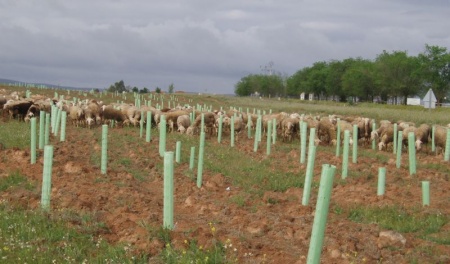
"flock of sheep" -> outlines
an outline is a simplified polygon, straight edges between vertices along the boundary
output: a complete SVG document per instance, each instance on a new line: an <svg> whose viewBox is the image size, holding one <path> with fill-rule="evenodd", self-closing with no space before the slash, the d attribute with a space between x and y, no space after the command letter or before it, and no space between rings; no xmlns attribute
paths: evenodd
<svg viewBox="0 0 450 264"><path fill-rule="evenodd" d="M289 114L284 112L259 115L234 110L222 111L198 111L187 105L173 108L158 109L150 106L138 107L132 104L121 103L105 104L96 100L84 100L76 102L64 100L58 100L37 95L27 99L21 98L17 92L7 95L0 92L0 105L5 119L7 114L10 118L20 118L26 121L35 116L39 116L40 111L51 112L52 104L68 113L69 122L76 126L92 127L96 125L113 123L118 126L137 126L141 121L145 122L147 113L151 114L152 126L159 126L161 116L165 116L168 132L176 131L190 135L198 135L201 129L202 115L205 132L211 136L217 135L220 120L222 123L222 132L225 136L230 134L233 128L237 140L239 134L249 128L253 130L261 117L262 132L266 132L269 121L275 122L276 133L285 141L291 141L300 136L300 121L304 122L308 129L315 128L315 144L330 145L336 145L338 126L341 131L349 130L352 134L354 125L357 126L358 145L367 145L376 139L379 150L387 150L392 147L394 139L394 122L383 120L377 124L378 129L372 131L372 122L370 118L364 117L343 116L333 115L322 117L293 113ZM407 143L409 132L413 132L416 140L415 145L417 150L421 149L423 144L427 144L431 139L432 127L427 124L422 124L418 127L412 122L397 121L397 131L403 131L403 143ZM450 127L449 123L447 127L435 125L435 144L438 149L445 149L447 131ZM344 133L341 133L341 143L343 138ZM350 144L354 143L350 138Z"/></svg>

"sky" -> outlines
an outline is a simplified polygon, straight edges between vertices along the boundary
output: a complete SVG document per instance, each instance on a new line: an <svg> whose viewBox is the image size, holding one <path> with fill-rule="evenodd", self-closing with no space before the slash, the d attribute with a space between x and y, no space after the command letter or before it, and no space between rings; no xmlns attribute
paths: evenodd
<svg viewBox="0 0 450 264"><path fill-rule="evenodd" d="M411 57L425 51L425 44L440 46L450 50L450 0L277 0L228 0L224 1L202 0L69 0L0 0L0 78L10 79L33 83L49 83L57 85L90 88L106 88L118 81L123 80L125 85L152 90L159 86L165 92L172 83L175 91L218 94L233 94L235 85L241 78L250 74L263 74L270 65L273 72L288 77L303 68L311 66L316 62L360 57L373 60L384 51L407 51Z"/></svg>

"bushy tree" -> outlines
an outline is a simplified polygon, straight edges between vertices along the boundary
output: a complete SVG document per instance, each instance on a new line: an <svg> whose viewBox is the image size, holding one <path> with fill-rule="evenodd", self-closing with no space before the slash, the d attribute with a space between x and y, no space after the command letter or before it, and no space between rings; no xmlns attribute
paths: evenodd
<svg viewBox="0 0 450 264"><path fill-rule="evenodd" d="M168 93L170 93L170 94L174 92L174 85L175 84L171 83L168 88Z"/></svg>
<svg viewBox="0 0 450 264"><path fill-rule="evenodd" d="M155 92L157 93L161 93L161 88L157 87L156 86Z"/></svg>
<svg viewBox="0 0 450 264"><path fill-rule="evenodd" d="M121 81L114 83L114 85L112 85L108 88L108 92L124 92L128 90L126 88L123 80L119 80Z"/></svg>
<svg viewBox="0 0 450 264"><path fill-rule="evenodd" d="M438 103L442 102L445 96L449 93L450 89L450 53L447 52L447 48L443 47L435 46L431 46L426 44L424 53L419 54L419 61L421 65L421 75L424 81L423 86L424 90L433 89L437 99Z"/></svg>

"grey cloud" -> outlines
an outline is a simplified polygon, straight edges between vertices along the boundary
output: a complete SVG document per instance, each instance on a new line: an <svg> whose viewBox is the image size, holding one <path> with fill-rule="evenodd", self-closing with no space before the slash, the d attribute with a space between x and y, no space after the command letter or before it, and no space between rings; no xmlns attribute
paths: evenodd
<svg viewBox="0 0 450 264"><path fill-rule="evenodd" d="M0 77L33 82L53 82L73 86L106 87L122 78L129 85L153 89L157 86L164 88L173 83L177 89L198 92L232 93L236 82L242 77L250 73L260 73L260 67L273 60L275 71L290 74L317 61L361 56L368 59L373 59L384 50L406 50L413 55L423 51L425 43L449 47L450 41L448 30L450 23L446 16L450 13L448 1L385 1L331 1L327 0L283 1L260 0L238 1L233 0L220 2L203 0L179 1L111 1L105 0L93 1L0 1L0 31L2 35L0 42Z"/></svg>

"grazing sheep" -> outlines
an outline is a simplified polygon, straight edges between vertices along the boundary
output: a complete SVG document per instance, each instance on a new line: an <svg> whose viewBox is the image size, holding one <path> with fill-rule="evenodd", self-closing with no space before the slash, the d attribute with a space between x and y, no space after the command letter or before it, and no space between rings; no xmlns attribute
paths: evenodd
<svg viewBox="0 0 450 264"><path fill-rule="evenodd" d="M436 153L437 155L440 151L438 150L441 150L442 154L445 151L447 135L447 130L450 129L450 128L442 126L436 126L435 129L435 139Z"/></svg>
<svg viewBox="0 0 450 264"><path fill-rule="evenodd" d="M404 128L411 127L409 126L415 127L415 123L413 122L398 121L397 123L399 128L401 128L401 130L406 129Z"/></svg>
<svg viewBox="0 0 450 264"><path fill-rule="evenodd" d="M387 149L388 144L392 143L394 139L394 127L391 125L386 125L388 126L383 126L383 129L379 131L380 138L380 142L378 143L378 147L380 151L384 149Z"/></svg>
<svg viewBox="0 0 450 264"><path fill-rule="evenodd" d="M25 118L28 110L33 103L31 100L8 100L3 106L3 110L8 112L9 114L10 119L16 118Z"/></svg>
<svg viewBox="0 0 450 264"><path fill-rule="evenodd" d="M182 115L178 116L177 121L178 132L183 133L187 130L186 129L190 126L190 119L189 115L185 114L187 115Z"/></svg>
<svg viewBox="0 0 450 264"><path fill-rule="evenodd" d="M87 105L83 107L83 108L85 115L86 123L89 129L94 124L100 124L101 122L101 108L97 102L96 100L91 100Z"/></svg>
<svg viewBox="0 0 450 264"><path fill-rule="evenodd" d="M166 123L169 128L168 132L173 132L174 130L175 124L176 124L178 128L178 117L180 116L187 115L189 119L189 113L183 110L177 110L175 111L171 111L163 112L162 115L164 115L166 120Z"/></svg>
<svg viewBox="0 0 450 264"><path fill-rule="evenodd" d="M294 123L298 123L296 119L288 117L288 118L283 119L281 124L282 130L282 138L284 142L289 141L289 142L292 141L293 136L295 127Z"/></svg>
<svg viewBox="0 0 450 264"><path fill-rule="evenodd" d="M332 121L329 117L325 117L320 119L317 125L317 135L321 142L325 142L326 144L330 144L331 142L334 146L336 143L336 128Z"/></svg>
<svg viewBox="0 0 450 264"><path fill-rule="evenodd" d="M208 134L212 135L214 133L214 129L215 123L216 118L213 112L205 112L204 114L203 112L204 118L204 125L205 133ZM193 124L190 125L197 128L200 128L201 124L201 113L197 115L193 123Z"/></svg>
<svg viewBox="0 0 450 264"><path fill-rule="evenodd" d="M422 144L427 144L429 140L430 137L431 139L431 128L430 126L426 124L421 124L415 131L415 137L416 143L415 141L416 149L416 150L420 150Z"/></svg>
<svg viewBox="0 0 450 264"><path fill-rule="evenodd" d="M347 130L349 131L349 137L350 135L349 141L349 145L353 145L354 142L353 141L352 132L353 134L353 125L350 123L344 120L341 120L337 123L339 123L339 127L341 132L340 139L341 137L341 142L345 141L344 140L344 131ZM336 143L333 142L335 146Z"/></svg>
<svg viewBox="0 0 450 264"><path fill-rule="evenodd" d="M112 121L113 120L119 124L127 124L125 123L129 120L128 119L124 113L123 115L123 112L117 109L110 105L108 106L105 105L101 108L103 108L102 114L103 120L104 123L108 123Z"/></svg>
<svg viewBox="0 0 450 264"><path fill-rule="evenodd" d="M78 127L83 123L85 119L85 115L84 111L81 107L74 105L76 106L73 106L69 107L69 112L68 110L69 115L68 116L71 123L77 127Z"/></svg>

